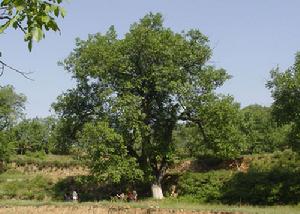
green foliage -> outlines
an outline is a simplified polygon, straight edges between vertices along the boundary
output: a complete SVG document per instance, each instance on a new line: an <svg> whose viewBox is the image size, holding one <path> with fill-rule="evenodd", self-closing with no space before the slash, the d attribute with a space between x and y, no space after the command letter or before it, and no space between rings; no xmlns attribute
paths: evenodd
<svg viewBox="0 0 300 214"><path fill-rule="evenodd" d="M30 51L32 48L32 40L39 41L45 36L44 31L52 30L55 31L59 31L59 28L56 22L56 17L64 17L66 13L64 9L60 5L62 2L62 0L3 0L0 5L0 13L1 11L0 19L2 23L0 23L0 33L3 33L7 28L11 27L15 29L19 29L23 31L24 35L24 40L28 43L28 47Z"/></svg>
<svg viewBox="0 0 300 214"><path fill-rule="evenodd" d="M8 85L9 86L0 86L0 131L9 129L9 128L13 126L22 115L22 111L24 110L24 106L26 99L24 95L16 93L13 87Z"/></svg>
<svg viewBox="0 0 300 214"><path fill-rule="evenodd" d="M300 202L300 158L298 154L289 150L282 152L277 152L273 154L255 156L251 163L247 172L237 172L221 170L215 171L211 171L204 173L184 173L178 180L178 190L180 198L187 199L199 202L219 202L231 204L273 205L280 204L296 204Z"/></svg>
<svg viewBox="0 0 300 214"><path fill-rule="evenodd" d="M52 182L44 177L39 175L40 176L33 176L35 177L24 175L20 172L10 170L0 175L0 199L10 199L33 200L42 200L46 198L51 196Z"/></svg>
<svg viewBox="0 0 300 214"><path fill-rule="evenodd" d="M238 157L246 148L245 142L245 138L240 128L242 125L242 114L241 116L239 105L233 101L233 97L213 97L209 102L199 105L194 105L198 112L196 118L202 118L199 124L190 123L178 127L174 137L178 144L177 148L180 146L185 148L187 155L199 158L202 157L212 157L222 159L230 159Z"/></svg>
<svg viewBox="0 0 300 214"><path fill-rule="evenodd" d="M91 169L94 175L101 181L105 181L111 183L119 183L122 181L132 181L142 179L143 172L139 169L135 158L129 156L125 145L121 135L117 134L114 130L108 126L108 123L102 122L97 124L87 123L82 132L79 133L79 143L83 146L86 153L85 157L90 164Z"/></svg>
<svg viewBox="0 0 300 214"><path fill-rule="evenodd" d="M11 142L11 135L10 130L13 125L18 121L18 119L22 117L22 112L24 109L24 104L26 100L25 96L21 94L17 94L12 86L7 86L1 87L0 85L0 161L3 163L8 160L13 152L13 146ZM4 166L1 164L0 168L2 170Z"/></svg>
<svg viewBox="0 0 300 214"><path fill-rule="evenodd" d="M53 148L52 152L56 154L68 154L72 153L72 150L76 150L78 146L77 144L76 137L77 132L81 131L85 123L98 119L103 118L103 99L102 90L97 84L94 83L90 84L80 84L77 88L68 90L67 92L61 95L57 98L57 102L52 105L55 111L60 117L52 133L51 140L53 144Z"/></svg>
<svg viewBox="0 0 300 214"><path fill-rule="evenodd" d="M271 108L258 105L251 105L242 109L243 118L243 122L242 131L246 135L247 141L247 153L251 154L256 153L271 153L277 150L281 150L288 147L288 135L290 131L291 127L290 125L285 125L280 127L273 119L271 113Z"/></svg>
<svg viewBox="0 0 300 214"><path fill-rule="evenodd" d="M206 131L207 142L205 138L203 143L207 151L208 155L222 159L230 159L238 157L245 148L245 140L240 129L241 124L242 124L240 111L238 103L234 103L233 98L229 97L226 97L222 99L218 99L208 103L208 105L205 105L203 110L199 110L202 114L199 118L204 118L203 121L204 124L203 127ZM198 150L197 152L202 152Z"/></svg>
<svg viewBox="0 0 300 214"><path fill-rule="evenodd" d="M106 199L106 200L120 192L125 192L125 190L121 191L119 187L119 185L113 184L108 184L100 183L96 177L92 176L79 176L75 177L69 177L65 179L61 180L55 184L53 188L54 198L58 200L63 200L64 198L65 193L69 193L75 190L77 191L80 197L80 201L96 201Z"/></svg>
<svg viewBox="0 0 300 214"><path fill-rule="evenodd" d="M3 170L5 166L2 164L8 161L13 153L14 153L13 146L10 142L9 139L7 132L3 131L0 131L0 164L0 171L2 171Z"/></svg>
<svg viewBox="0 0 300 214"><path fill-rule="evenodd" d="M39 168L51 167L64 168L71 167L84 166L86 163L83 161L75 160L72 156L52 155L46 155L42 152L35 152L33 153L28 153L25 155L20 155L12 156L10 160L10 162L12 162L19 166L25 166L29 164L31 164L35 165Z"/></svg>
<svg viewBox="0 0 300 214"><path fill-rule="evenodd" d="M44 152L48 153L52 148L50 140L52 130L54 126L55 121L50 118L41 119L37 118L31 119L24 120L19 123L11 129L11 140L14 142L16 150L18 154L24 154L28 152Z"/></svg>
<svg viewBox="0 0 300 214"><path fill-rule="evenodd" d="M138 192L139 199L149 195L149 189L145 188L149 185L143 182L139 182L129 183L125 181L117 184L115 183L107 183L99 182L98 178L89 174L88 176L84 176L68 177L57 182L52 188L53 192L53 198L57 200L63 200L65 193L69 193L74 190L75 190L79 193L80 201L84 202L88 201L111 200L112 197L116 196L116 194L125 193L126 195L129 191L133 191L133 189Z"/></svg>
<svg viewBox="0 0 300 214"><path fill-rule="evenodd" d="M206 64L211 56L211 50L208 45L208 38L197 30L192 30L178 34L163 26L163 20L161 14L154 14L150 13L133 25L123 39L118 38L113 26L104 34L90 35L86 41L78 39L74 50L66 60L62 63L67 71L72 73L78 84L77 88L61 96L54 107L70 128L70 136L74 136L75 131L81 131L85 122L105 121L109 124L104 129L113 136L112 140L117 141L122 155L128 155L128 161L136 160L140 169L143 170L145 179L149 179L159 184L163 176L174 158L174 146L173 133L179 121L186 121L196 123L200 129L203 125L201 121L210 121L205 112L208 111L209 115L214 116L214 112L209 110L213 106L216 111L224 106L224 110L215 119L220 121L211 121L210 127L204 130L201 134L210 136L218 134L213 126L224 119L225 123L218 126L222 131L210 145L222 155L229 154L228 156L236 155L237 142L241 139L238 135L235 125L238 120L230 118L230 114L236 112L237 106L231 108L232 98L218 96L214 91L230 78L224 69L217 69ZM105 141L93 140L93 142L98 142L97 147L103 153L109 157L116 154L115 150L104 151ZM110 166L105 166L101 156L93 155L93 163L98 164L95 158L100 159L102 168L111 172ZM222 144L219 139L223 136L228 144ZM109 165L116 166L115 161L105 162ZM88 140L80 140L88 145ZM89 124L89 130L94 128ZM91 139L86 134L85 139ZM127 161L121 160L127 165Z"/></svg>
<svg viewBox="0 0 300 214"><path fill-rule="evenodd" d="M296 204L300 202L300 167L299 169L300 160L299 155L288 150L287 151L264 157L253 161L247 173L238 173L229 181L224 186L224 192L222 201L228 203L237 203L250 204L263 205L286 204Z"/></svg>
<svg viewBox="0 0 300 214"><path fill-rule="evenodd" d="M224 183L228 182L231 178L233 176L234 172L222 170L217 171L212 171L204 173L186 173L182 175L179 179L178 184L178 188L179 196L185 198L189 198L195 201L200 202L217 202L221 200L223 195L222 188L223 190Z"/></svg>
<svg viewBox="0 0 300 214"><path fill-rule="evenodd" d="M268 81L267 86L271 91L274 102L272 105L272 114L277 122L280 124L291 124L292 129L289 135L289 141L293 148L299 151L300 149L300 137L299 133L300 127L300 99L299 101L300 93L300 54L299 51L296 55L294 65L285 71L280 73L279 68L271 70L271 80Z"/></svg>

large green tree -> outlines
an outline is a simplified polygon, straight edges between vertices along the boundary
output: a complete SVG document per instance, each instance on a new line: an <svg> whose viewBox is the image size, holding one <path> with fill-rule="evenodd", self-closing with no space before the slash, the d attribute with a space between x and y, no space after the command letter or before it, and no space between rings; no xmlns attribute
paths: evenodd
<svg viewBox="0 0 300 214"><path fill-rule="evenodd" d="M295 61L294 65L289 68L284 72L280 72L279 68L276 68L271 71L271 80L268 81L267 86L271 91L274 102L272 105L272 112L274 117L279 124L291 124L292 128L289 138L290 138L290 142L294 149L300 151L300 52L296 53Z"/></svg>
<svg viewBox="0 0 300 214"><path fill-rule="evenodd" d="M92 169L98 170L98 174L107 174L107 167L97 167L95 158L104 158L107 164L114 163L116 158L111 155L131 156L130 162L135 161L128 170L137 167L142 170L145 178L153 183L153 191L161 198L161 183L164 175L174 156L174 146L173 133L178 122L185 121L197 124L207 144L213 145L222 143L214 139L206 129L205 111L212 111L209 102L218 103L218 100L228 99L215 94L215 90L231 77L222 69L217 69L207 64L212 54L208 44L208 38L196 29L181 33L175 33L170 29L163 26L162 15L150 13L138 22L132 25L129 32L122 38L118 38L112 26L105 35L100 34L90 35L86 41L77 40L76 48L64 62L65 69L72 73L78 84L77 89L87 86L97 85L97 91L96 96L98 101L94 102L94 95L86 97L85 106L74 102L75 106L90 114L88 120L97 127L99 132L109 132L109 136L113 136L112 141L122 143L121 150L107 155L101 146L95 146L109 143L102 136L90 138L86 133L94 125L86 126L80 136L80 142L91 144L94 149L99 148L98 152L91 150L95 156L90 163ZM68 109L62 107L61 117L77 118L72 113L77 114L75 110L70 114ZM65 94L65 99L60 98L56 105L63 106L60 102L68 101L73 96ZM229 134L224 136L228 143L236 144L236 140L231 141L234 137ZM234 129L228 128L229 133ZM104 122L99 125L98 120ZM115 147L108 151L115 151ZM124 163L122 167L129 165ZM83 129L78 127L78 131Z"/></svg>

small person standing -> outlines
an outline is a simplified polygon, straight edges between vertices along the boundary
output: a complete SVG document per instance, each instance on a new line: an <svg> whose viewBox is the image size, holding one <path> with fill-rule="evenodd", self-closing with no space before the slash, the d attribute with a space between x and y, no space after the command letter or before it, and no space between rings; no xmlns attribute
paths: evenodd
<svg viewBox="0 0 300 214"><path fill-rule="evenodd" d="M78 200L78 193L74 190L72 193L72 198L74 202L77 202Z"/></svg>
<svg viewBox="0 0 300 214"><path fill-rule="evenodd" d="M136 201L137 201L137 199L138 195L136 191L134 190L132 194L133 196L133 200Z"/></svg>

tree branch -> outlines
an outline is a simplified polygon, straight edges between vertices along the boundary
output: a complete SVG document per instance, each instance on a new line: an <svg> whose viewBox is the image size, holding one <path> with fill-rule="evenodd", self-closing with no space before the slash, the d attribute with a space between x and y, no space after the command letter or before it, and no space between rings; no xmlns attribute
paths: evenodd
<svg viewBox="0 0 300 214"><path fill-rule="evenodd" d="M185 112L183 113L179 116L180 120L186 121L190 121L198 125L198 127L199 127L202 134L203 138L205 142L206 143L210 144L211 142L206 134L206 132L205 132L203 124L201 120L197 118L193 118L190 114L189 112Z"/></svg>
<svg viewBox="0 0 300 214"><path fill-rule="evenodd" d="M12 19L8 16L0 16L0 20L5 20L3 19L7 20L9 20Z"/></svg>
<svg viewBox="0 0 300 214"><path fill-rule="evenodd" d="M19 74L25 78L29 80L33 81L33 79L31 79L28 75L32 74L32 72L23 72L7 64L1 60L0 61L1 66L0 69L0 76L2 76L4 72L5 67L9 68L9 69L14 71L15 72Z"/></svg>
<svg viewBox="0 0 300 214"><path fill-rule="evenodd" d="M21 28L21 30L25 35L27 33L25 29L23 27L19 21L18 20L17 24L19 28L20 30Z"/></svg>

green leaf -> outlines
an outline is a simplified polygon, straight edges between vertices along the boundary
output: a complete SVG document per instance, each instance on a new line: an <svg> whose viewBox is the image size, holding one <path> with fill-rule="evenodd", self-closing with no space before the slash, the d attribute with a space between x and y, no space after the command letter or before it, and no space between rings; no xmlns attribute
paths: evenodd
<svg viewBox="0 0 300 214"><path fill-rule="evenodd" d="M49 14L48 13L52 10L52 8L50 5L46 5L45 7L45 11L44 9L45 13Z"/></svg>
<svg viewBox="0 0 300 214"><path fill-rule="evenodd" d="M21 11L25 9L24 5L18 5L20 6L16 6L16 10L19 11Z"/></svg>
<svg viewBox="0 0 300 214"><path fill-rule="evenodd" d="M4 0L1 2L1 6L5 6L9 4L11 1L12 0Z"/></svg>
<svg viewBox="0 0 300 214"><path fill-rule="evenodd" d="M18 22L16 20L12 25L14 29L17 29L18 27Z"/></svg>
<svg viewBox="0 0 300 214"><path fill-rule="evenodd" d="M42 39L44 34L41 28L35 27L32 32L32 36L34 40L38 42Z"/></svg>
<svg viewBox="0 0 300 214"><path fill-rule="evenodd" d="M31 39L28 43L28 48L30 52L32 49L32 42Z"/></svg>
<svg viewBox="0 0 300 214"><path fill-rule="evenodd" d="M50 20L47 25L47 27L52 29L54 31L60 30L59 29L55 21L51 20Z"/></svg>
<svg viewBox="0 0 300 214"><path fill-rule="evenodd" d="M59 11L60 13L59 7L56 6L54 10L54 13L57 18L59 15Z"/></svg>
<svg viewBox="0 0 300 214"><path fill-rule="evenodd" d="M64 8L60 7L60 12L62 17L65 17L66 15L66 10Z"/></svg>
<svg viewBox="0 0 300 214"><path fill-rule="evenodd" d="M51 20L50 19L49 16L45 16L47 15L41 17L42 22L47 23Z"/></svg>

